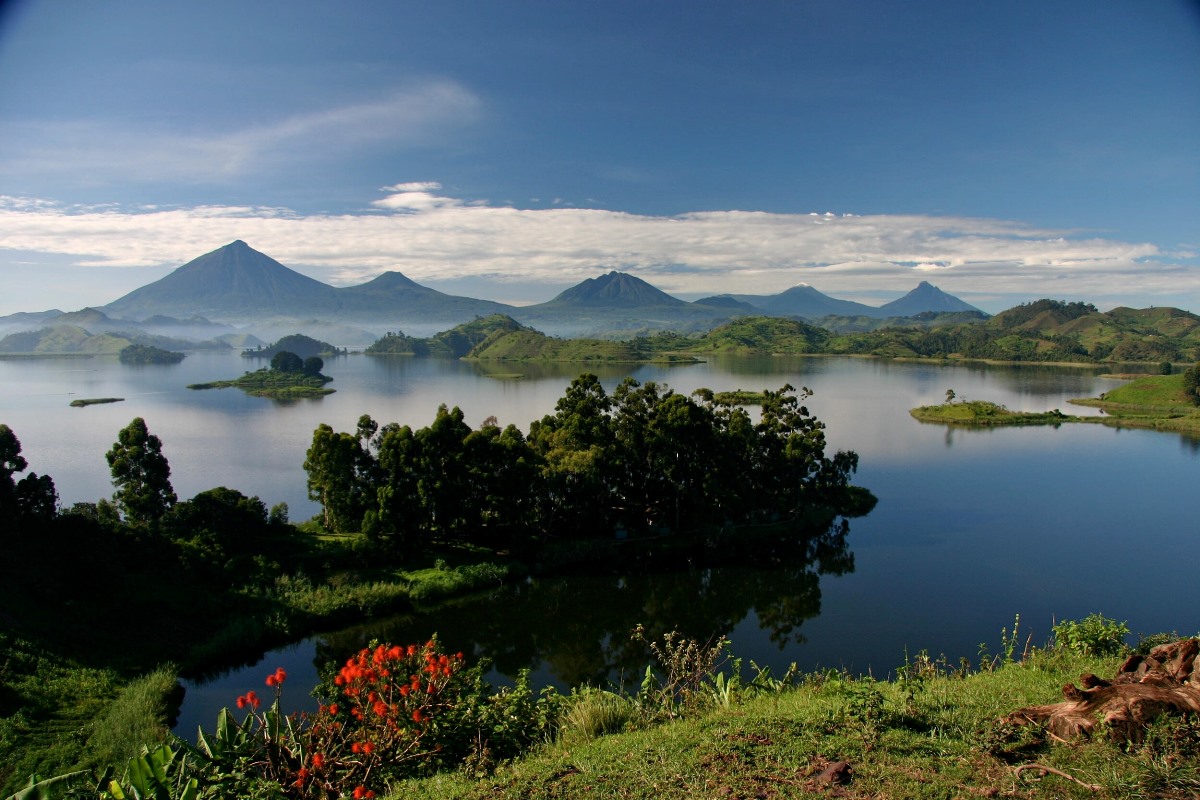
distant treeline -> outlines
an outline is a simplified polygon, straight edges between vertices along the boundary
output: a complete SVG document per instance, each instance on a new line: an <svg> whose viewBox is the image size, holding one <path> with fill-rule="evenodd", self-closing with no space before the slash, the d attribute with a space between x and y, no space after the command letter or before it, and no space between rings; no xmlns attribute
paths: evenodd
<svg viewBox="0 0 1200 800"><path fill-rule="evenodd" d="M861 331L858 318L822 318L820 327L798 319L760 316L741 317L701 334L659 333L621 341L606 339L561 339L544 335L503 315L486 316L423 340L392 331L366 349L367 354L448 357L504 361L614 362L671 360L712 353L870 355L901 358L980 359L1003 361L1096 363L1109 362L1194 362L1200 359L1200 316L1170 308L1097 310L1092 304L1041 300L1012 308L990 319L960 313L924 314L908 321L892 320L889 327Z"/></svg>

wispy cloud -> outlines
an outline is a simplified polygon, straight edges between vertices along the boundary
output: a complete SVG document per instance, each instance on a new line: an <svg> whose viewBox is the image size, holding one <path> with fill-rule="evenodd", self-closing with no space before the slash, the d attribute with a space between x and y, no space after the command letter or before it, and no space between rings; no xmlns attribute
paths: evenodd
<svg viewBox="0 0 1200 800"><path fill-rule="evenodd" d="M478 118L483 108L479 98L462 85L444 78L403 86L378 99L296 114L258 125L223 131L180 130L170 125L141 119L135 124L120 120L33 121L0 123L0 140L5 142L4 155L0 157L0 176L68 176L84 184L99 185L111 181L214 183L293 165L340 160L346 153L377 146L403 147L434 141L448 128L466 125Z"/></svg>
<svg viewBox="0 0 1200 800"><path fill-rule="evenodd" d="M77 208L32 198L0 198L0 248L73 256L81 267L178 265L239 237L287 265L315 270L336 284L358 284L386 270L398 270L419 281L472 279L565 285L611 269L626 270L674 293L774 293L804 281L828 293L907 291L919 280L930 279L950 292L1001 295L1017 294L1085 299L1131 295L1200 298L1200 267L1163 253L1155 244L1128 242L997 219L907 215L795 214L737 211L708 211L666 217L579 208L529 210L469 202L446 196L436 181L387 185L374 210L356 214L304 215L282 208L211 206L168 209Z"/></svg>

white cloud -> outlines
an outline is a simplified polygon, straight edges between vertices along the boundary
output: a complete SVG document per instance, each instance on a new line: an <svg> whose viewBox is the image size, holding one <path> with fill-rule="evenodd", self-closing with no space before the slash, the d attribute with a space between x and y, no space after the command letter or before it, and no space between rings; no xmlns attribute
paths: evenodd
<svg viewBox="0 0 1200 800"><path fill-rule="evenodd" d="M339 284L359 283L387 270L399 270L418 282L477 279L563 286L611 269L629 271L672 293L774 293L804 281L827 293L903 292L927 277L951 293L1048 296L1081 299L1122 296L1181 298L1162 302L1196 308L1200 303L1200 267L1173 262L1153 244L1125 242L994 219L900 215L783 214L747 211L709 211L662 217L583 208L520 209L467 202L439 194L436 182L411 182L386 186L372 213L304 215L286 209L234 206L153 209L75 208L39 199L0 197L0 249L70 255L81 266L176 266L238 238L290 266L306 269Z"/></svg>

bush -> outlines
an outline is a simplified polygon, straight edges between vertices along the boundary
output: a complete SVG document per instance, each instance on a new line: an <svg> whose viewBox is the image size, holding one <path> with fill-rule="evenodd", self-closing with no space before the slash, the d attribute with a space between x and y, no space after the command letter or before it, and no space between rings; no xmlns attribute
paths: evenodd
<svg viewBox="0 0 1200 800"><path fill-rule="evenodd" d="M1053 626L1055 644L1078 654L1104 656L1118 655L1127 649L1125 638L1130 632L1126 624L1105 617L1099 614L1093 614L1080 621L1065 620Z"/></svg>

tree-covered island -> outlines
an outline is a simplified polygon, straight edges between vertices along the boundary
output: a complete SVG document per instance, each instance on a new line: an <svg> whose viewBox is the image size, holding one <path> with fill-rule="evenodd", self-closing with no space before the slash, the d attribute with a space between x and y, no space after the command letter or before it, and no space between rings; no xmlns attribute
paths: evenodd
<svg viewBox="0 0 1200 800"><path fill-rule="evenodd" d="M131 344L119 350L118 357L121 362L127 364L175 364L181 362L185 357L184 353L172 351L150 345Z"/></svg>
<svg viewBox="0 0 1200 800"><path fill-rule="evenodd" d="M203 383L191 384L186 387L195 390L229 388L239 388L251 395L279 399L317 397L332 393L336 391L325 386L334 379L321 373L325 363L320 357L311 356L306 359L288 351L279 351L272 357L270 366L246 373L236 379Z"/></svg>

